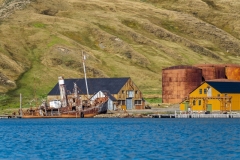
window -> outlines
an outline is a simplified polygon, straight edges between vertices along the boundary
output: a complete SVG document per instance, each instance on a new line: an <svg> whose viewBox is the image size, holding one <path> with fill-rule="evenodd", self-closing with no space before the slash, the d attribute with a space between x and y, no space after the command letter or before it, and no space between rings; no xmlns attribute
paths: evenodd
<svg viewBox="0 0 240 160"><path fill-rule="evenodd" d="M121 105L121 100L118 100L118 105Z"/></svg>
<svg viewBox="0 0 240 160"><path fill-rule="evenodd" d="M196 103L196 102L197 101L193 100L193 104L195 107Z"/></svg>
<svg viewBox="0 0 240 160"><path fill-rule="evenodd" d="M202 89L199 89L199 94L202 94Z"/></svg>
<svg viewBox="0 0 240 160"><path fill-rule="evenodd" d="M135 105L141 105L142 104L142 100L135 100Z"/></svg>
<svg viewBox="0 0 240 160"><path fill-rule="evenodd" d="M127 97L129 98L133 98L134 96L134 91L130 90L128 91L127 92Z"/></svg>
<svg viewBox="0 0 240 160"><path fill-rule="evenodd" d="M118 100L118 105L125 105L125 100Z"/></svg>
<svg viewBox="0 0 240 160"><path fill-rule="evenodd" d="M122 94L126 93L124 92L126 91L122 90Z"/></svg>
<svg viewBox="0 0 240 160"><path fill-rule="evenodd" d="M136 89L135 94L138 94L138 91Z"/></svg>
<svg viewBox="0 0 240 160"><path fill-rule="evenodd" d="M204 89L204 94L207 94L207 89Z"/></svg>
<svg viewBox="0 0 240 160"><path fill-rule="evenodd" d="M199 100L199 105L201 105L201 100Z"/></svg>

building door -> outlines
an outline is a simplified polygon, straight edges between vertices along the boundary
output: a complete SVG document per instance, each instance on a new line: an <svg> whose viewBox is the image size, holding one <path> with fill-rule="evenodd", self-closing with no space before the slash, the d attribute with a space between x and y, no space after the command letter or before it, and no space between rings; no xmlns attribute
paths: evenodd
<svg viewBox="0 0 240 160"><path fill-rule="evenodd" d="M127 110L129 110L133 109L133 105L132 98L127 98L126 101L126 106Z"/></svg>
<svg viewBox="0 0 240 160"><path fill-rule="evenodd" d="M212 112L212 104L207 104L207 111Z"/></svg>
<svg viewBox="0 0 240 160"><path fill-rule="evenodd" d="M185 111L188 111L189 102L185 102Z"/></svg>
<svg viewBox="0 0 240 160"><path fill-rule="evenodd" d="M113 103L114 102L109 99L108 102L108 110L114 110Z"/></svg>

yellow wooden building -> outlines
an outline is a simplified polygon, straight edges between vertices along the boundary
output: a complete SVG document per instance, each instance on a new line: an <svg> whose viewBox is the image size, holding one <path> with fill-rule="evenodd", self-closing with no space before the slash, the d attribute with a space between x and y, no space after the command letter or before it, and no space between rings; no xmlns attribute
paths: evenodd
<svg viewBox="0 0 240 160"><path fill-rule="evenodd" d="M240 82L238 81L210 81L206 81L190 93L188 97L184 101L180 103L180 110L182 111L186 111L207 112L205 111L212 112L221 112L219 113L234 111L240 111Z"/></svg>

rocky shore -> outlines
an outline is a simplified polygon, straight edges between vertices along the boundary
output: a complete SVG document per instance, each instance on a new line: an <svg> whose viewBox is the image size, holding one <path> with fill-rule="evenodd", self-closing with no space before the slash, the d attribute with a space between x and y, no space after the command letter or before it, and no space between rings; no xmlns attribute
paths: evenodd
<svg viewBox="0 0 240 160"><path fill-rule="evenodd" d="M109 111L105 114L100 114L95 116L94 118L152 118L153 115L160 114L174 114L176 110L178 112L179 112L179 108L177 107L173 107L169 108L154 108L150 109L136 110L126 110L128 111L123 110L113 111Z"/></svg>
<svg viewBox="0 0 240 160"><path fill-rule="evenodd" d="M149 115L140 114L126 113L109 113L105 114L100 114L95 116L94 118L150 118L152 117L149 113Z"/></svg>

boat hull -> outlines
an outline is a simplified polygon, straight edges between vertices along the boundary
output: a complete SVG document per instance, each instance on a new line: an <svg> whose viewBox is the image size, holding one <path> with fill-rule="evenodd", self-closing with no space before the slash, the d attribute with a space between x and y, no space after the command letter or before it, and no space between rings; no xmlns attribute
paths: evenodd
<svg viewBox="0 0 240 160"><path fill-rule="evenodd" d="M105 101L101 103L99 103L93 107L87 107L83 109L79 110L76 110L76 106L74 109L70 106L65 107L63 108L55 109L51 108L45 109L38 109L40 108L34 109L30 108L25 111L22 111L21 118L61 118L92 118L98 114L105 113L107 112L107 100L105 97Z"/></svg>
<svg viewBox="0 0 240 160"><path fill-rule="evenodd" d="M20 118L28 119L41 118L92 118L96 115L98 114L93 113L92 114L88 114L84 115L84 117L81 116L81 114L74 114L76 115L70 114L55 115L51 116L46 116L32 115L24 115Z"/></svg>

